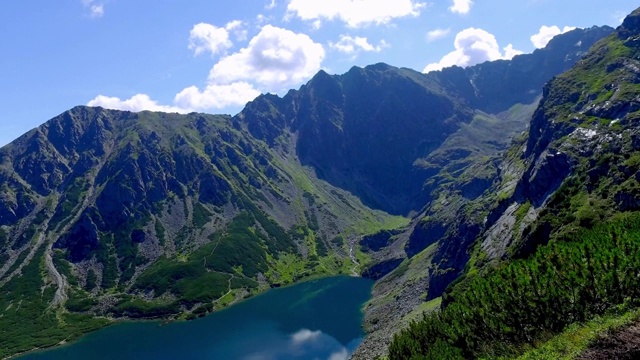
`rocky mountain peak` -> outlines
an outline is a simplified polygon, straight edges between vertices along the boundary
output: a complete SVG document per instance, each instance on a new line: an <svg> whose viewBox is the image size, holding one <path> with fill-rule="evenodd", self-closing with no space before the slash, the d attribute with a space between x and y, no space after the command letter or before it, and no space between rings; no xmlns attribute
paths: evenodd
<svg viewBox="0 0 640 360"><path fill-rule="evenodd" d="M640 44L640 7L626 17L621 25L618 30L618 34L619 38L625 40L630 41L637 45Z"/></svg>

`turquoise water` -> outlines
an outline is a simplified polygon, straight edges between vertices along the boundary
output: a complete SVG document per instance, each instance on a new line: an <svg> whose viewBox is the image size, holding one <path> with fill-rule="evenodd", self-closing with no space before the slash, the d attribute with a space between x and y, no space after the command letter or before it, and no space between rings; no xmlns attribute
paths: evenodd
<svg viewBox="0 0 640 360"><path fill-rule="evenodd" d="M138 322L117 324L90 334L71 344L41 352L29 354L20 359L229 359L268 360L305 359L339 360L346 359L360 342L364 334L361 328L362 318L361 306L369 299L373 282L366 279L342 276L311 281L289 287L272 290L224 310L194 321L163 324L156 322Z"/></svg>

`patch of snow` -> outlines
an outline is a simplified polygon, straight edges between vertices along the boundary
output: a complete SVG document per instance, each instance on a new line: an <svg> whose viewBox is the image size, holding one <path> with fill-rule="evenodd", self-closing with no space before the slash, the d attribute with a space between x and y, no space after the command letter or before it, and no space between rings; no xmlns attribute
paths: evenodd
<svg viewBox="0 0 640 360"><path fill-rule="evenodd" d="M596 130L592 129L577 128L575 131L576 136L580 136L585 138L590 139L597 135L597 134Z"/></svg>

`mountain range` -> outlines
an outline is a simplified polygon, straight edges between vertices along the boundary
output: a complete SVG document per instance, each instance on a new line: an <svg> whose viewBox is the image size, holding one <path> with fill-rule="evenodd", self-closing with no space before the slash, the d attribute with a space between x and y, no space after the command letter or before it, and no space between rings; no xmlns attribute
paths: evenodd
<svg viewBox="0 0 640 360"><path fill-rule="evenodd" d="M143 111L138 113L80 106L63 113L0 149L0 310L0 358L62 342L122 318L194 319L273 287L333 274L359 274L377 280L371 301L364 307L367 338L353 357L371 359L385 354L391 343L391 356L420 355L430 350L416 350L414 330L425 312L456 307L476 278L489 278L506 263L531 258L543 248L585 229L592 229L640 208L637 171L637 132L640 17L636 10L618 29L603 27L577 29L558 36L533 53L464 68L454 67L426 74L380 63L333 76L321 71L299 89L282 96L262 94L235 116L193 113L184 115ZM483 356L481 350L443 338L445 343L468 356ZM398 328L408 329L392 341Z"/></svg>

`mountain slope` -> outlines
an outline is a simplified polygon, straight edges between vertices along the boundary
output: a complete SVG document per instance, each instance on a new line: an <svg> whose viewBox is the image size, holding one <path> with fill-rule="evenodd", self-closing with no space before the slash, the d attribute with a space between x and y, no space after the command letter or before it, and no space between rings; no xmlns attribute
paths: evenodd
<svg viewBox="0 0 640 360"><path fill-rule="evenodd" d="M638 85L640 40L640 10L635 10L615 32L596 44L575 67L550 81L545 87L543 97L533 116L528 136L506 153L502 166L514 168L519 175L515 182L503 181L491 190L505 195L490 213L465 275L444 294L442 313L429 316L395 338L391 348L391 358L449 353L454 357L512 356L560 331L573 322L581 322L612 311L625 311L639 306L638 261L638 158L640 153L639 130L637 124L640 99ZM498 317L494 311L502 308Z"/></svg>
<svg viewBox="0 0 640 360"><path fill-rule="evenodd" d="M1 342L2 356L39 346L52 345L72 335L76 337L88 316L143 317L199 316L271 286L279 286L312 276L352 272L358 269L357 261L348 257L358 234L401 225L406 221L364 207L356 198L315 178L294 159L272 150L242 131L230 117L199 114L182 115L145 112L131 113L79 106L55 118L0 150L1 215L0 220L0 280L3 314L0 318L0 329L8 334ZM35 329L11 325L39 313L54 314L34 323ZM31 283L39 285L30 290L43 288L43 297L19 290Z"/></svg>

